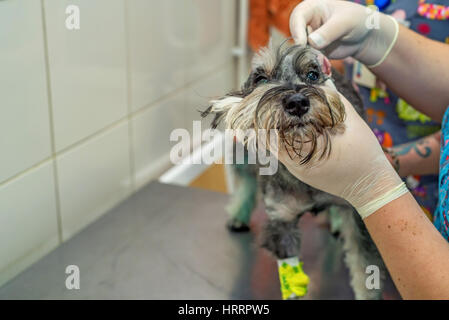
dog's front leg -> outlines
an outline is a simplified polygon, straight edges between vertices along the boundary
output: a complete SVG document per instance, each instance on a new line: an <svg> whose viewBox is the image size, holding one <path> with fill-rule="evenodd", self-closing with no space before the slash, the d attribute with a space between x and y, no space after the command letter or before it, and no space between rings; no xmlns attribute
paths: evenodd
<svg viewBox="0 0 449 320"><path fill-rule="evenodd" d="M299 257L300 243L300 233L296 225L298 220L294 219L290 221L281 220L275 218L268 221L264 227L264 232L262 238L262 246L268 250L279 260L295 257Z"/></svg>
<svg viewBox="0 0 449 320"><path fill-rule="evenodd" d="M274 219L265 224L262 245L276 256L278 265L279 277L282 296L283 300L290 299L298 299L304 296L307 292L307 287L309 282L309 278L304 272L298 258L300 245L300 240L299 231L297 228L297 219L290 221L285 221Z"/></svg>
<svg viewBox="0 0 449 320"><path fill-rule="evenodd" d="M309 277L302 271L302 264L298 259L300 248L300 233L297 224L302 212L298 213L298 208L297 201L289 201L288 196L283 198L282 200L269 198L266 194L264 198L266 206L266 211L271 219L266 223L262 237L262 246L271 252L277 258L278 264L282 295L283 299L297 299L304 296L307 292L307 286L309 282Z"/></svg>
<svg viewBox="0 0 449 320"><path fill-rule="evenodd" d="M257 181L257 177L250 164L244 163L246 164L236 164L230 165L234 174L234 178L237 183L236 190L232 193L230 202L226 208L230 216L227 225L230 230L236 232L244 232L249 231L249 224L252 212L256 205L258 189ZM247 158L245 156L245 162L247 162Z"/></svg>

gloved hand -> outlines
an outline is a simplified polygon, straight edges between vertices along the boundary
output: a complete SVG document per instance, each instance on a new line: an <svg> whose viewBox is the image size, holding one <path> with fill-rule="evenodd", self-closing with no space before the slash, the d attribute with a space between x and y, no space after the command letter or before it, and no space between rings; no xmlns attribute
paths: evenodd
<svg viewBox="0 0 449 320"><path fill-rule="evenodd" d="M340 59L351 56L369 67L374 67L382 63L391 50L397 38L399 27L395 19L372 9L347 1L325 0L305 0L296 6L290 17L290 30L296 43L304 45L308 42L317 49L323 50L329 58ZM306 27L311 27L314 31L307 36Z"/></svg>
<svg viewBox="0 0 449 320"><path fill-rule="evenodd" d="M354 206L361 216L365 218L389 202L408 192L408 190L386 157L375 135L346 99L340 94L341 100L344 104L346 113L345 126L345 131L331 136L331 152L329 158L320 160L316 158L306 165L299 165L299 158L292 151L288 153L283 146L278 151L278 158L288 169L292 174L302 181L314 187L345 199ZM317 140L318 156L324 143L324 138L322 134ZM312 143L305 143L303 149L307 153L307 147Z"/></svg>

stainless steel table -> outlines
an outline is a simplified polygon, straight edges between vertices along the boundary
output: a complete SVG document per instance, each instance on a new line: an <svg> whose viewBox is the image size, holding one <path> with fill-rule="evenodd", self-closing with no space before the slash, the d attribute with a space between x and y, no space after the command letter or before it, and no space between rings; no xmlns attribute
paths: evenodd
<svg viewBox="0 0 449 320"><path fill-rule="evenodd" d="M262 205L256 209L252 219L252 232L244 234L234 234L227 231L225 224L227 217L224 208L228 200L228 195L202 190L161 184L153 182L36 263L0 289L0 299L280 299L276 261L256 244L265 216ZM341 245L313 218L307 215L300 222L303 233L302 258L305 270L312 279L306 299L354 299L349 284L348 273L342 261ZM80 290L68 290L65 285L65 269L67 265L77 265L80 270ZM385 295L386 299L399 298L394 288L389 282Z"/></svg>

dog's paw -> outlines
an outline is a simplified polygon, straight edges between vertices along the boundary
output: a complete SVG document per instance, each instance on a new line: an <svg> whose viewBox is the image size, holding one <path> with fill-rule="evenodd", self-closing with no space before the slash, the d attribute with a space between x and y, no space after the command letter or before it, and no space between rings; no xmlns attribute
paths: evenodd
<svg viewBox="0 0 449 320"><path fill-rule="evenodd" d="M227 223L227 227L230 231L235 232L248 232L250 229L249 225L245 224L247 223L242 222L235 218L231 218Z"/></svg>
<svg viewBox="0 0 449 320"><path fill-rule="evenodd" d="M304 272L302 268L302 263L298 263L297 265L292 265L285 262L279 265L279 275L281 284L281 288L282 296L283 300L295 300L299 299L303 297L307 294L307 290L309 282L309 277Z"/></svg>

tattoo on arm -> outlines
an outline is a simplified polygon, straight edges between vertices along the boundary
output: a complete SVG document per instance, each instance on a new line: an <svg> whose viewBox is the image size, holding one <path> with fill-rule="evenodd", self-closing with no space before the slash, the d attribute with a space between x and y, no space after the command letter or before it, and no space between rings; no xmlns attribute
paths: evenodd
<svg viewBox="0 0 449 320"><path fill-rule="evenodd" d="M414 150L420 157L425 158L429 157L431 155L432 151L430 147L426 146L427 142L426 139L422 139L417 141L406 144L407 145L399 146L395 151L399 157L400 156L407 154L411 151Z"/></svg>
<svg viewBox="0 0 449 320"><path fill-rule="evenodd" d="M423 166L421 161L427 161L426 158L434 159L438 158L439 154L440 143L441 137L440 139L441 130L436 133L425 137L416 141L390 148L392 154L396 155L397 170L399 173L399 163L404 160L408 165L409 171L420 170L415 166ZM406 175L407 169L403 169L402 174ZM404 167L407 168L407 165Z"/></svg>

